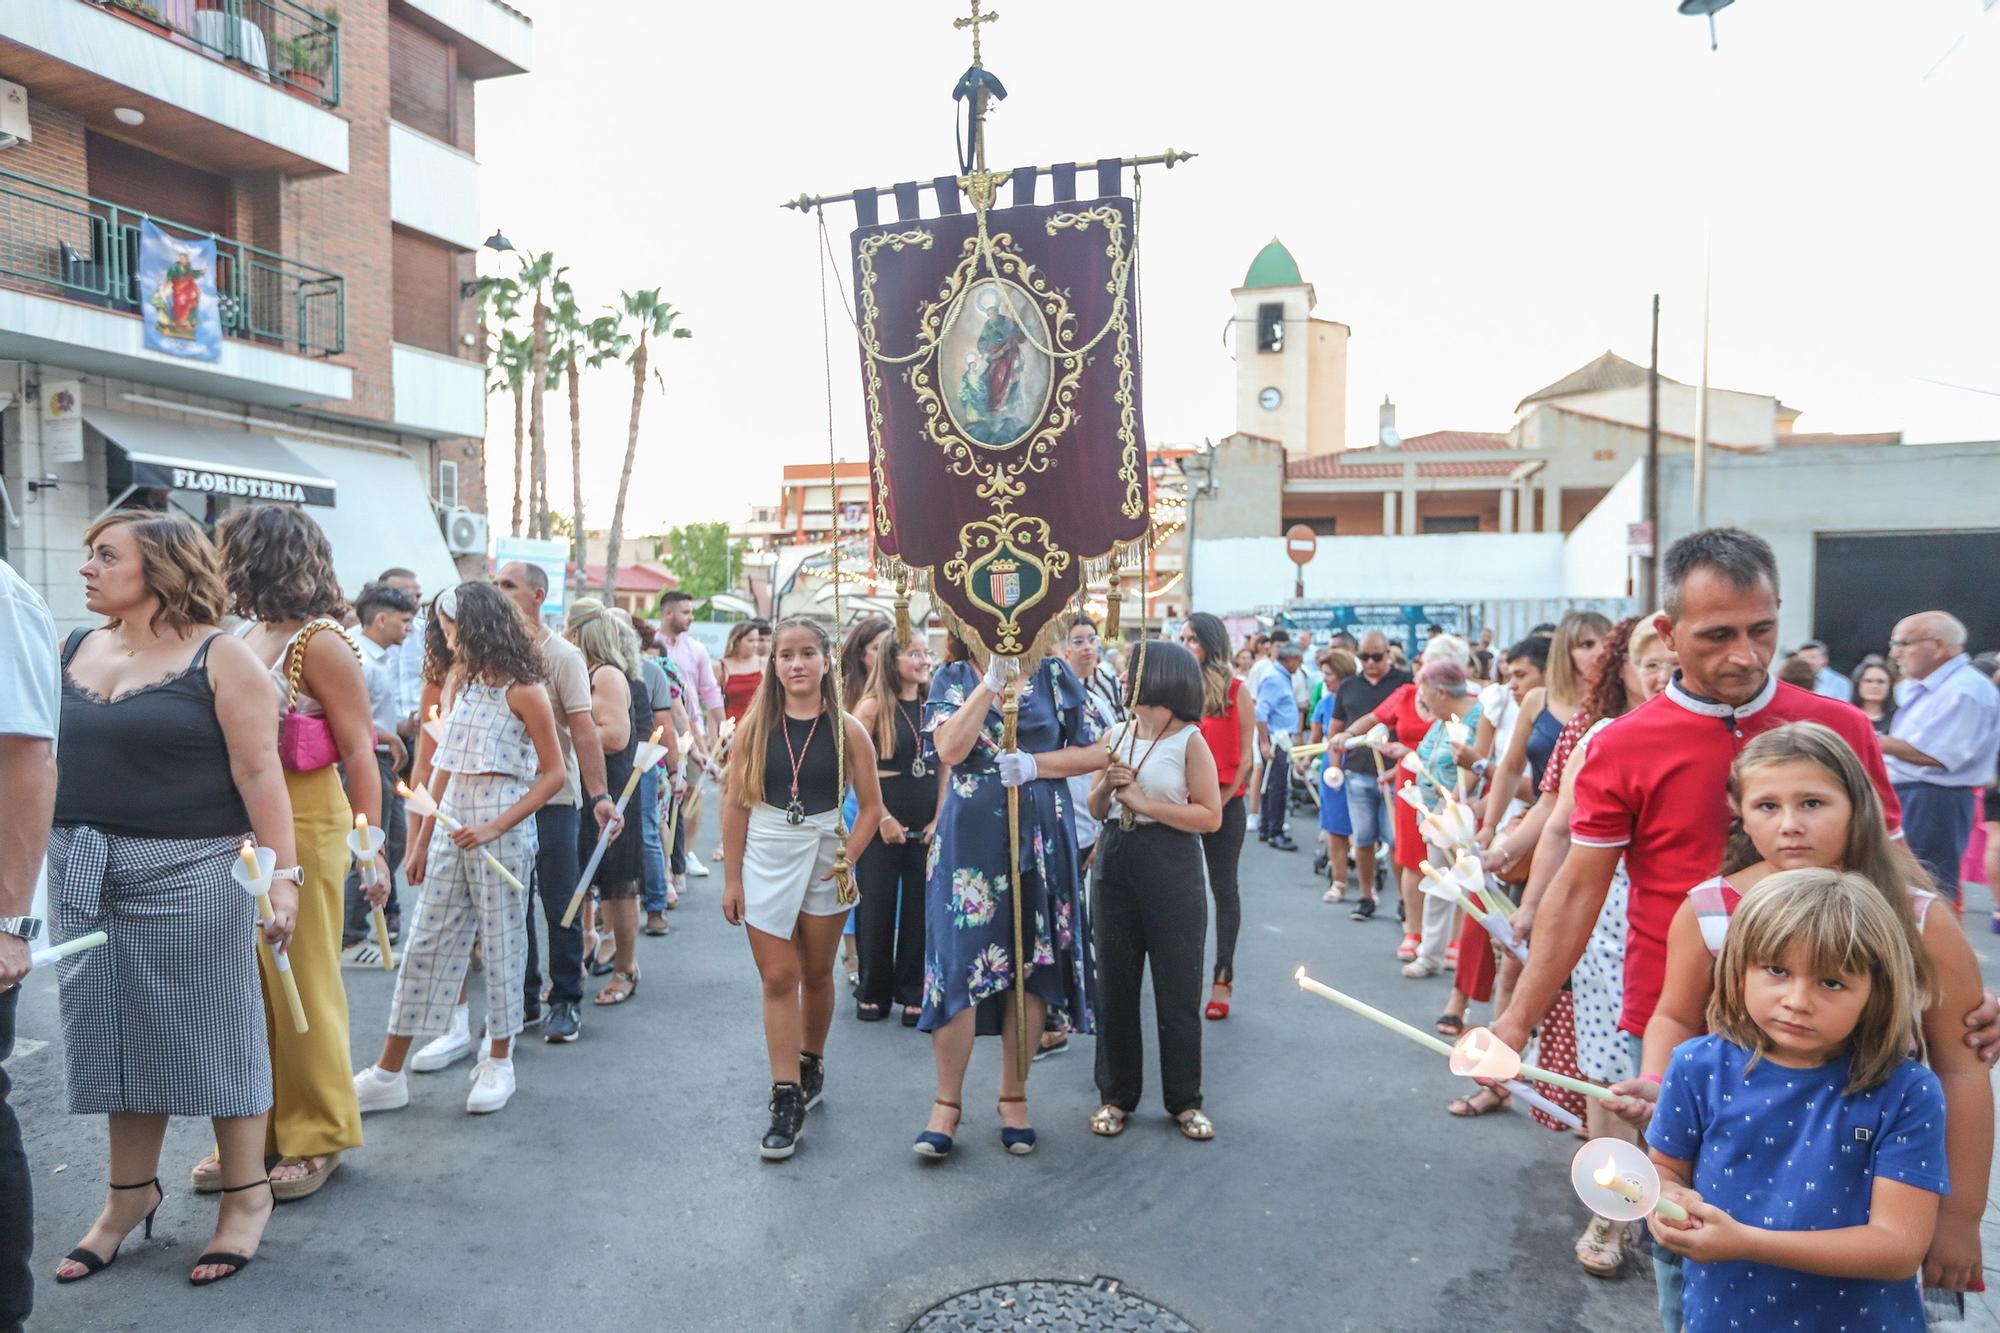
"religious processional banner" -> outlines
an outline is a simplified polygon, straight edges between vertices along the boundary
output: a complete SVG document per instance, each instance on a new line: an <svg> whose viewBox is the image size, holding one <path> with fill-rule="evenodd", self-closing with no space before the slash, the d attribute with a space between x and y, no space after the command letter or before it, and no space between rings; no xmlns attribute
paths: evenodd
<svg viewBox="0 0 2000 1333"><path fill-rule="evenodd" d="M932 593L988 651L1008 655L1029 653L1039 633L1093 577L1103 577L1128 544L1136 550L1148 528L1147 458L1140 415L1140 371L1133 275L1133 206L1125 197L993 209L974 213L864 225L851 235L870 441L871 535L881 567L929 571Z"/></svg>
<svg viewBox="0 0 2000 1333"><path fill-rule="evenodd" d="M220 358L222 333L216 281L217 252L214 238L188 239L168 234L148 218L141 223L138 265L139 290L145 309L143 342L149 349L189 359L213 361Z"/></svg>

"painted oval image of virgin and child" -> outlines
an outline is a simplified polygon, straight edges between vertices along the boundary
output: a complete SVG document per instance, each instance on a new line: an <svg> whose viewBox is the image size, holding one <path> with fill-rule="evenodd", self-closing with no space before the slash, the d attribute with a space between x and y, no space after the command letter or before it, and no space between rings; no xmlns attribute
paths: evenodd
<svg viewBox="0 0 2000 1333"><path fill-rule="evenodd" d="M954 424L970 439L987 447L1006 448L1032 432L1046 407L1051 381L1051 359L1034 345L1051 346L1047 324L1031 294L1013 283L988 279L975 283L959 315L940 346L940 390Z"/></svg>

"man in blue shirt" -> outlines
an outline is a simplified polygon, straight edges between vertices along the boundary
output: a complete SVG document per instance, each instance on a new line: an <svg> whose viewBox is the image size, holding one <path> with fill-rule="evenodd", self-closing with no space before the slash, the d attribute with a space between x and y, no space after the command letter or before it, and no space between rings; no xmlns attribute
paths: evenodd
<svg viewBox="0 0 2000 1333"><path fill-rule="evenodd" d="M1797 651L1797 656L1813 668L1815 675L1813 686L1814 693L1845 702L1853 703L1853 684L1848 678L1833 670L1824 643L1815 639L1804 642Z"/></svg>
<svg viewBox="0 0 2000 1333"><path fill-rule="evenodd" d="M1959 620L1940 610L1905 617L1895 628L1889 647L1904 677L1897 688L1897 711L1881 744L1886 766L1901 804L1906 845L1931 874L1939 890L1957 900L1960 887L1959 869L1975 816L1975 789L1993 781L2000 758L2000 690L1972 666L1965 650L1966 629Z"/></svg>
<svg viewBox="0 0 2000 1333"><path fill-rule="evenodd" d="M1300 716L1293 683L1304 653L1297 643L1286 641L1280 647L1274 667L1258 676L1254 695L1257 743L1265 768L1265 783L1260 810L1260 840L1279 850L1296 851L1299 847L1284 830L1290 771L1289 752L1292 736L1298 731Z"/></svg>

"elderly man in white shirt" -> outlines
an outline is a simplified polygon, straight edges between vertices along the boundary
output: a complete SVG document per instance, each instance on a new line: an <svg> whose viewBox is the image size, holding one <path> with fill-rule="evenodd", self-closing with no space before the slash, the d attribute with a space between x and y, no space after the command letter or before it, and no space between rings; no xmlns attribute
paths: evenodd
<svg viewBox="0 0 2000 1333"><path fill-rule="evenodd" d="M1897 685L1897 711L1881 744L1885 765L1902 806L1902 827L1908 848L1930 872L1939 889L1956 901L1960 885L1959 869L1976 813L1976 789L1992 781L2000 758L2000 690L1970 664L1964 624L1943 611L1927 611L1905 618L1896 625L1889 647L1905 678Z"/></svg>

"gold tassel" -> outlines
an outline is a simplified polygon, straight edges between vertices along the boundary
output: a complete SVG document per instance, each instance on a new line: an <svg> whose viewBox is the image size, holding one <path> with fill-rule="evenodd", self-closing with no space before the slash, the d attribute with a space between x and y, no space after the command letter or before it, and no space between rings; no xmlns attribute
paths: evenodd
<svg viewBox="0 0 2000 1333"><path fill-rule="evenodd" d="M1121 639L1121 622L1120 611L1121 593L1120 588L1121 578L1115 568L1107 592L1107 613L1106 620L1102 633L1103 638L1115 644Z"/></svg>
<svg viewBox="0 0 2000 1333"><path fill-rule="evenodd" d="M909 609L908 580L907 572L899 572L897 579L897 595L895 601L895 642L899 645L911 642L912 630Z"/></svg>

